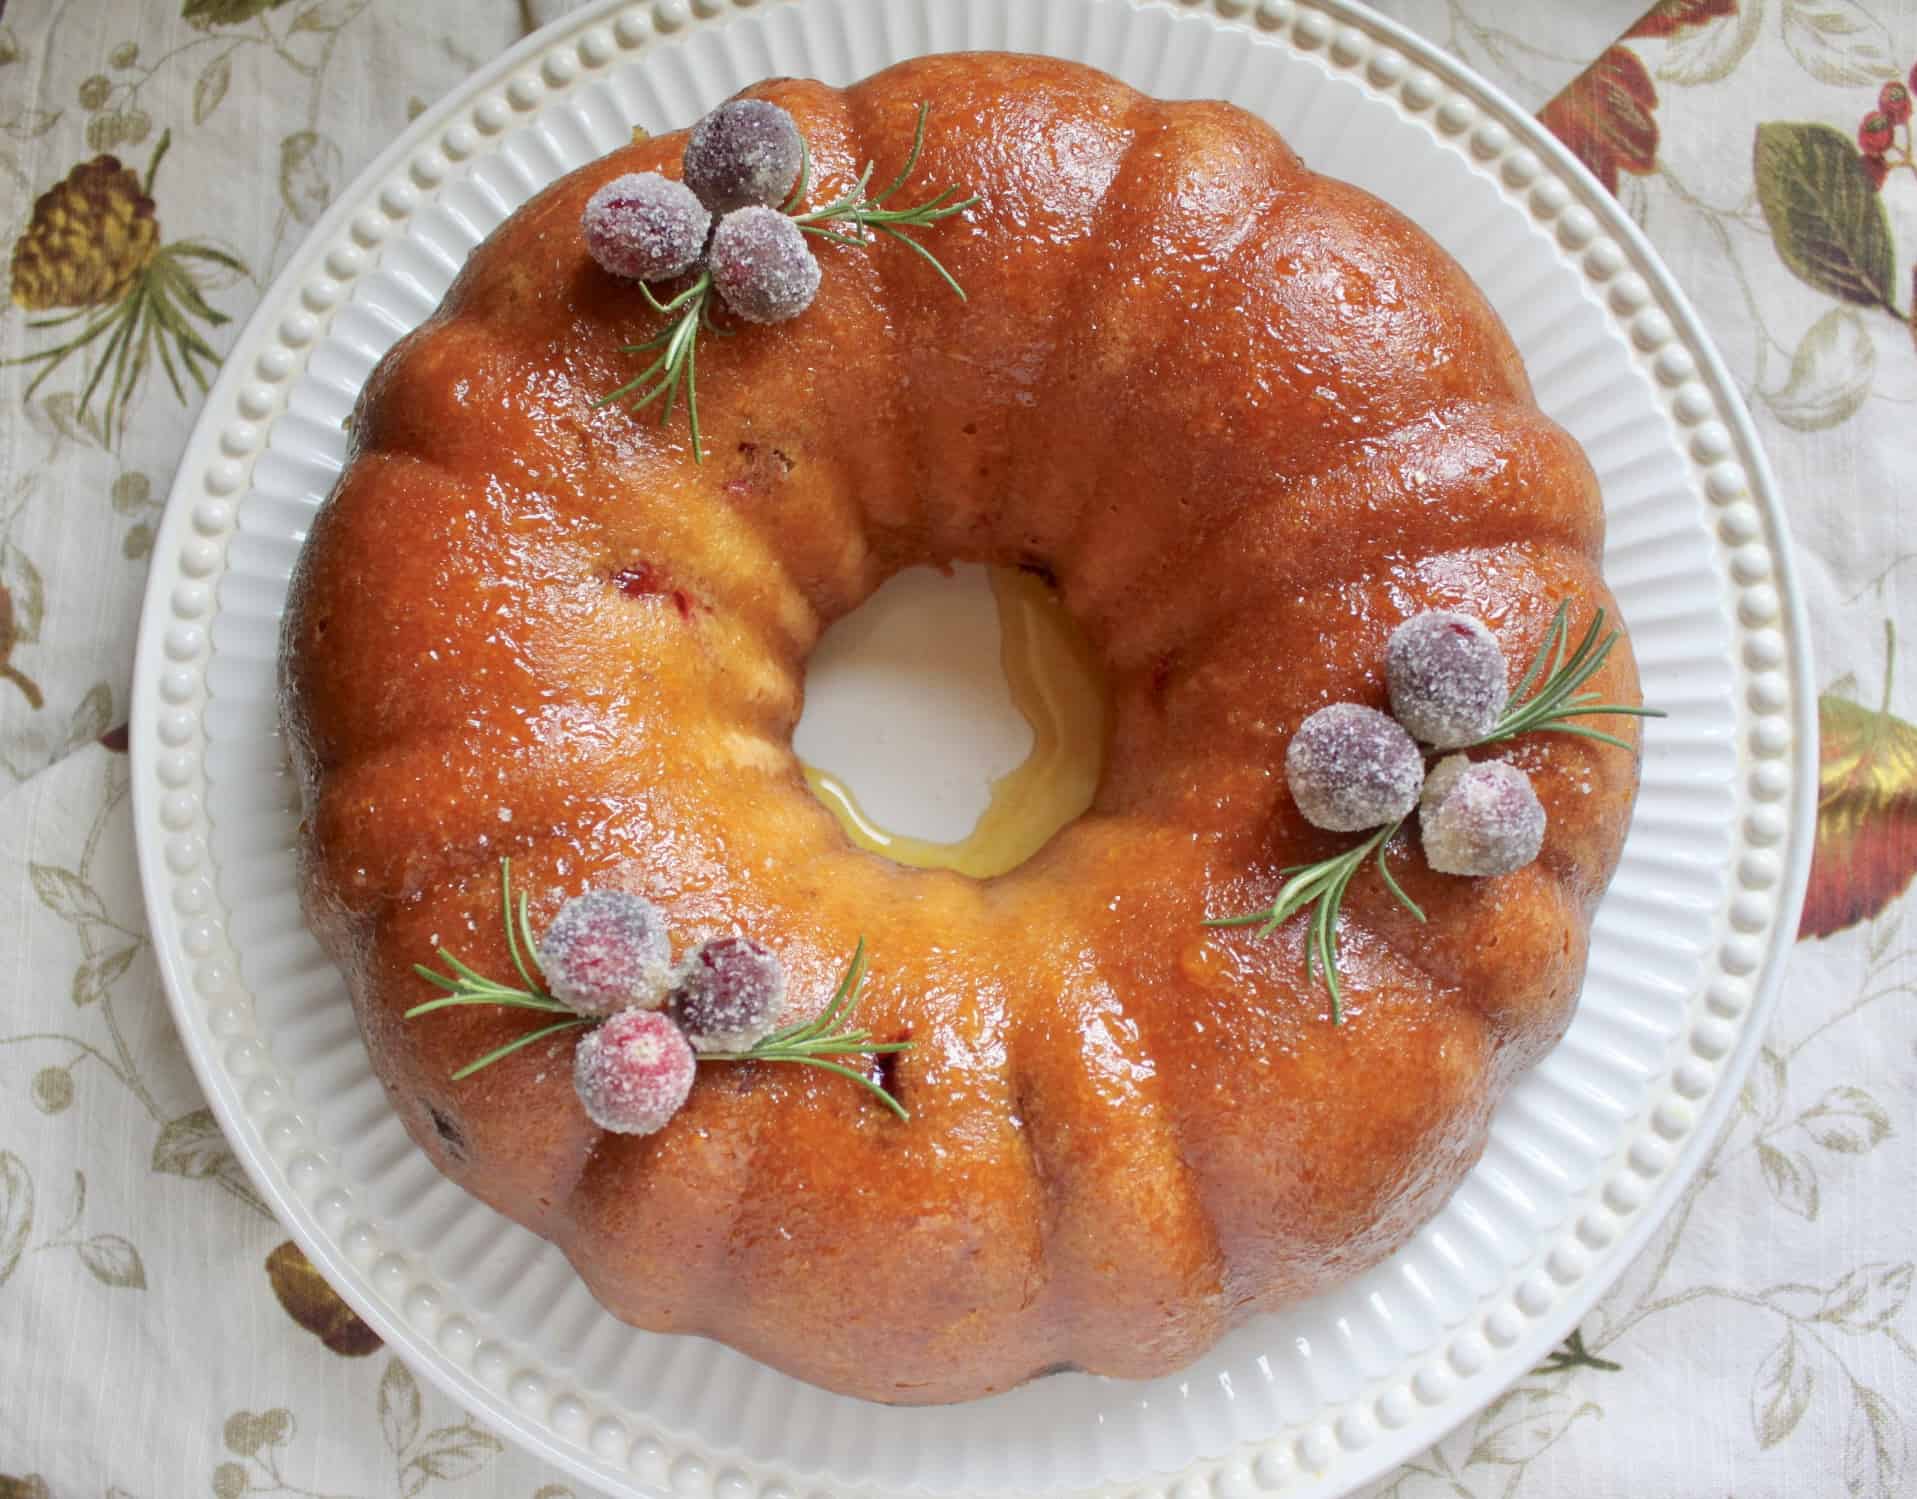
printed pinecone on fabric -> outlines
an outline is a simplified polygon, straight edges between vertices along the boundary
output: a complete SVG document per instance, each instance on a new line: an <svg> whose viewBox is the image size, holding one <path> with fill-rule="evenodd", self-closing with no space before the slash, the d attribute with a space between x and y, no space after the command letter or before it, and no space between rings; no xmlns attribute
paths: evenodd
<svg viewBox="0 0 1917 1499"><path fill-rule="evenodd" d="M35 202L31 221L14 248L11 266L11 296L15 304L30 311L108 305L120 299L154 256L160 241L154 201L143 189L139 177L112 155L101 155L79 165Z"/></svg>

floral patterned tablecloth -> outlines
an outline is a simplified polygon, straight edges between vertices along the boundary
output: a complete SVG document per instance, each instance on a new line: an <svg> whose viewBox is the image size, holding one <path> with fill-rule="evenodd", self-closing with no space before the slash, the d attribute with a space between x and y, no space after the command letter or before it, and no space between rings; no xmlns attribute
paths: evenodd
<svg viewBox="0 0 1917 1499"><path fill-rule="evenodd" d="M325 205L409 118L565 0L20 0L0 5L0 246L10 247L10 302L0 312L0 1339L0 1499L272 1495L566 1495L575 1487L498 1440L410 1373L323 1283L254 1194L194 1086L157 982L134 869L123 720L146 554L185 433L238 324ZM1917 1493L1917 1315L1910 1310L1917 1216L1917 921L1907 923L1917 854L1917 325L1917 173L1905 86L1917 86L1917 0L1664 0L1639 17L1644 0L1394 0L1385 7L1534 106L1646 229L1710 324L1769 445L1801 552L1821 677L1822 799L1813 887L1772 1033L1731 1124L1648 1249L1556 1355L1449 1439L1374 1488L1373 1496L1891 1496Z"/></svg>

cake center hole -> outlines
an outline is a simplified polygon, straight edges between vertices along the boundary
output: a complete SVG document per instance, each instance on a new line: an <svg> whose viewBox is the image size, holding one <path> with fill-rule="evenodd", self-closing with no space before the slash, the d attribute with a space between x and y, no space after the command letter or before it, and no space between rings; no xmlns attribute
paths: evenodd
<svg viewBox="0 0 1917 1499"><path fill-rule="evenodd" d="M1111 709L1102 676L1082 635L1042 578L1014 570L960 564L949 575L930 568L909 569L889 580L865 604L828 630L807 665L805 707L793 739L814 794L832 810L853 843L909 866L950 869L985 879L1016 867L1089 806L1100 774Z"/></svg>

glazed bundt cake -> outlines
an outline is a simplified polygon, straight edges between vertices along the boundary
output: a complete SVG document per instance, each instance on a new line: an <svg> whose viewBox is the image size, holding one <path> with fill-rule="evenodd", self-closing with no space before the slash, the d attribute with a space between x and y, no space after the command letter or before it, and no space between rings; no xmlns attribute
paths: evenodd
<svg viewBox="0 0 1917 1499"><path fill-rule="evenodd" d="M1205 923L1269 905L1291 869L1352 845L1306 822L1287 790L1287 748L1306 717L1335 702L1386 709L1386 639L1410 616L1447 609L1488 625L1519 673L1564 605L1575 630L1605 607L1598 486L1579 446L1535 407L1517 352L1482 294L1426 235L1365 192L1311 173L1266 124L1224 103L1160 103L1086 67L1028 56L950 55L908 62L846 90L781 78L747 91L789 110L809 146L813 203L897 171L930 104L917 182L960 185L978 201L921 236L967 293L963 301L901 243L814 244L823 275L804 315L699 344L700 459L686 421L608 403L661 318L587 251L585 203L622 173L681 174L684 134L641 140L558 181L479 246L438 312L380 363L355 413L351 459L301 555L283 638L284 715L305 795L302 884L311 924L345 971L371 1058L410 1134L448 1177L563 1249L598 1299L639 1328L708 1335L826 1388L893 1403L965 1400L1061 1367L1145 1377L1180 1367L1244 1317L1313 1295L1382 1258L1431 1215L1478 1156L1499 1096L1563 1031L1580 990L1591 912L1617 862L1636 786L1633 720L1607 723L1627 744L1534 733L1498 747L1549 815L1540 857L1495 879L1436 873L1407 823L1385 850L1423 925L1367 866L1338 914L1340 1011L1306 955L1306 920L1218 931ZM1020 868L990 881L898 866L854 848L806 785L790 745L813 644L898 569L963 560L1043 570L1099 656L1116 706L1095 804ZM823 1007L861 936L871 959L857 1025L908 1050L852 1059L911 1119L830 1071L744 1062L700 1067L682 1106L653 1134L606 1132L581 1105L567 1030L456 1081L461 1064L523 1036L544 1017L475 1005L404 1019L437 991L415 969L445 947L485 975L513 972L499 905L501 858L529 902L528 941L588 889L641 894L667 915L673 947L744 935L779 956L792 1017ZM1589 683L1613 702L1637 702L1628 641Z"/></svg>

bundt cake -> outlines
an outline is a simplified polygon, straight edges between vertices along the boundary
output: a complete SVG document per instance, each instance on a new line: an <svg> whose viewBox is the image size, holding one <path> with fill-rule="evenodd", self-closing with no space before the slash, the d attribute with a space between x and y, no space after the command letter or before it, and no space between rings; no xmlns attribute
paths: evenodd
<svg viewBox="0 0 1917 1499"><path fill-rule="evenodd" d="M1424 233L1363 191L1311 173L1270 127L1224 103L1155 101L1090 68L1038 57L949 54L904 63L846 90L781 78L747 91L789 110L809 147L813 203L899 170L923 103L931 110L915 183L961 186L978 201L921 234L966 297L895 240L814 243L823 274L804 314L699 344L700 453L683 416L602 403L661 324L652 304L588 253L581 210L620 174L680 176L685 134L642 139L557 181L479 246L436 314L381 361L355 412L349 462L299 559L282 644L283 714L305 797L301 882L311 925L345 972L371 1058L411 1136L456 1183L560 1247L605 1306L640 1328L708 1335L828 1389L889 1402L963 1401L1059 1368L1148 1377L1181 1367L1242 1318L1316 1294L1379 1260L1433 1214L1479 1154L1493 1105L1565 1028L1580 987L1592 910L1617 862L1636 787L1635 721L1608 722L1626 744L1534 733L1497 747L1549 813L1540 857L1512 873L1474 880L1434 872L1407 823L1385 849L1422 925L1369 866L1351 882L1337 920L1342 1011L1307 961L1305 921L1219 930L1205 923L1269 905L1290 870L1352 845L1306 822L1286 789L1287 744L1309 714L1340 701L1387 709L1386 640L1411 615L1447 609L1487 625L1518 671L1565 608L1575 630L1612 604L1600 575L1600 494L1580 447L1536 408L1517 351L1482 294ZM958 560L1042 570L1092 643L1113 694L1112 729L1094 805L1021 867L991 880L900 867L854 848L807 786L789 743L814 642L900 568ZM473 1005L405 1019L436 992L415 970L448 947L481 974L512 973L499 876L506 856L533 935L588 889L640 894L665 913L675 950L732 934L778 955L797 1019L823 1007L861 935L871 959L856 1023L899 1051L853 1059L911 1118L829 1071L743 1062L699 1067L683 1104L655 1134L606 1132L574 1091L575 1032L553 1034L457 1081L463 1063L525 1035L542 1017ZM1615 703L1638 701L1627 640L1589 684Z"/></svg>

